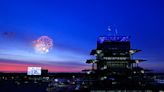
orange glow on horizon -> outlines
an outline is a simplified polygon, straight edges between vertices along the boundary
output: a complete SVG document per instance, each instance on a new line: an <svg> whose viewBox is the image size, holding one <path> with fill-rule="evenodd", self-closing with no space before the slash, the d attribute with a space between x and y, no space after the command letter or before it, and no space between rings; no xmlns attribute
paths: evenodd
<svg viewBox="0 0 164 92"><path fill-rule="evenodd" d="M42 69L48 69L49 72L80 72L83 68L84 70L84 67L78 68L79 69L75 68L71 68L69 67L70 68L67 67L55 66L41 65L36 64L38 65L32 64L22 64L10 63L0 62L0 68L1 66L0 71L1 72L27 72L27 67L31 66L42 67Z"/></svg>

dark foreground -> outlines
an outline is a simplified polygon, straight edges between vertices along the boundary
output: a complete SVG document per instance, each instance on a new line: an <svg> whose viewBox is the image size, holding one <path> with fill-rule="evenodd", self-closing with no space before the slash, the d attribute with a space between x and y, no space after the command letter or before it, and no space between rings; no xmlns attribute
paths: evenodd
<svg viewBox="0 0 164 92"><path fill-rule="evenodd" d="M71 73L63 74L65 73L60 73L58 74L51 74L43 76L28 76L25 74L0 74L0 92L164 92L164 81L159 81L162 83L152 83L152 85L147 85L143 87L135 87L124 85L117 85L113 86L108 83L110 82L102 82L104 83L96 82L97 81L91 83L93 83L91 87L90 84L91 81L85 79L86 74L76 73ZM129 83L128 83L126 84L131 84Z"/></svg>

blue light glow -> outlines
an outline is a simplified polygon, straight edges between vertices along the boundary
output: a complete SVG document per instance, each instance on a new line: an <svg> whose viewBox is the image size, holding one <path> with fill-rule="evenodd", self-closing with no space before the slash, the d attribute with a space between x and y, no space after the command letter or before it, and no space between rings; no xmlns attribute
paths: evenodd
<svg viewBox="0 0 164 92"><path fill-rule="evenodd" d="M99 36L98 43L100 43L101 44L106 41L109 42L126 42L130 41L130 37L128 36L101 36L100 38Z"/></svg>

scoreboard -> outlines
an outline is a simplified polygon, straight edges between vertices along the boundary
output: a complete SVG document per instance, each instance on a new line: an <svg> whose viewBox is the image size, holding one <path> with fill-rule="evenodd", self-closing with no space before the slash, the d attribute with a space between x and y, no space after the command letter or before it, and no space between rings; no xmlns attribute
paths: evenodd
<svg viewBox="0 0 164 92"><path fill-rule="evenodd" d="M28 67L27 71L27 75L41 75L41 67Z"/></svg>

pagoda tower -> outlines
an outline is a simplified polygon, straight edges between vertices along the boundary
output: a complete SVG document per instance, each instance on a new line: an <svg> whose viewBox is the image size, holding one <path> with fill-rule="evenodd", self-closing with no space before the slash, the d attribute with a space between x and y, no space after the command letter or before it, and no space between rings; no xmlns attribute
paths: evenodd
<svg viewBox="0 0 164 92"><path fill-rule="evenodd" d="M132 49L131 50L130 37L128 36L99 36L97 40L97 48L92 50L90 54L91 55L95 56L95 59L89 59L85 62L92 64L92 67L90 75L92 76L92 80L97 83L93 83L100 87L101 86L106 87L110 86L110 88L115 87L122 87L126 85L127 86L136 86L134 87L140 86L144 86L144 78L143 78L145 70L137 65L140 63L146 60L139 59L135 59L131 57L137 52L141 51L142 50ZM100 83L100 85L97 84Z"/></svg>

